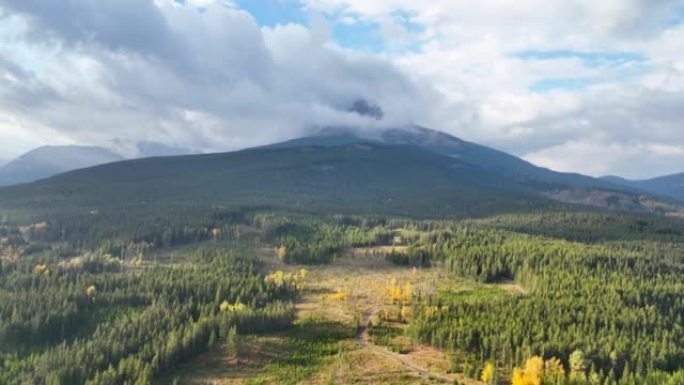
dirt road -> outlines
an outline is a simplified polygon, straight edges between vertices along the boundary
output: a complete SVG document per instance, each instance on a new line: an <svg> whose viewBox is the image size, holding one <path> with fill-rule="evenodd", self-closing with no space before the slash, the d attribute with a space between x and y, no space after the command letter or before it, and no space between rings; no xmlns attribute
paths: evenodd
<svg viewBox="0 0 684 385"><path fill-rule="evenodd" d="M385 347L374 345L370 340L368 333L369 324L371 319L382 310L379 308L373 308L365 313L357 330L356 337L357 342L363 347L367 349L374 354L381 356L399 363L402 367L409 371L432 380L439 380L443 382L451 384L455 380L461 380L460 376L452 374L445 374L432 371L428 368L422 366L417 363L409 356L390 351Z"/></svg>

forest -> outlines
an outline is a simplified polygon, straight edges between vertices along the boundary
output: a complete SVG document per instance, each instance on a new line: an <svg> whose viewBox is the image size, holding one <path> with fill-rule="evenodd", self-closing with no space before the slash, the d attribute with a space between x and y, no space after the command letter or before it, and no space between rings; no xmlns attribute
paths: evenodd
<svg viewBox="0 0 684 385"><path fill-rule="evenodd" d="M527 294L517 297L457 299L443 294L421 298L413 312L417 315L411 322L410 334L418 340L461 353L456 356L464 367L482 368L489 362L507 372L514 372L514 368L533 356L559 360L569 368L572 354L583 354L582 364L573 374L574 379L567 383L632 384L647 383L654 373L669 373L681 371L684 354L684 326L681 321L684 313L684 302L680 292L684 284L681 245L634 242L589 245L493 230L470 230L456 228L435 233L427 246L435 260L439 260L445 269L455 275L481 282L511 280L525 287ZM548 383L565 383L557 378ZM675 376L680 379L684 371Z"/></svg>
<svg viewBox="0 0 684 385"><path fill-rule="evenodd" d="M237 333L278 330L290 326L293 314L291 302L297 288L290 282L267 281L256 262L223 250L210 248L193 251L186 256L187 261L172 265L148 267L143 263L133 267L109 256L92 256L85 260L59 261L53 258L34 263L34 258L3 264L0 309L0 345L3 349L0 364L0 384L148 384L154 376L210 348L217 342Z"/></svg>
<svg viewBox="0 0 684 385"><path fill-rule="evenodd" d="M136 215L112 211L85 215L55 215L38 222L22 223L3 220L0 230L0 384L126 384L143 385L173 374L180 365L242 336L275 334L295 328L296 304L306 283L306 265L324 268L357 248L381 254L387 262L401 268L437 270L449 280L485 285L511 282L521 288L518 295L485 292L465 293L439 289L429 292L413 290L403 302L411 307L401 311L407 327L386 332L448 353L451 370L488 384L541 385L684 384L684 221L634 214L611 214L591 212L547 212L458 220L423 220L400 217L308 214L276 211L267 207L208 207L202 210ZM343 301L348 299L343 292L328 296ZM275 271L274 266L292 267L289 272Z"/></svg>

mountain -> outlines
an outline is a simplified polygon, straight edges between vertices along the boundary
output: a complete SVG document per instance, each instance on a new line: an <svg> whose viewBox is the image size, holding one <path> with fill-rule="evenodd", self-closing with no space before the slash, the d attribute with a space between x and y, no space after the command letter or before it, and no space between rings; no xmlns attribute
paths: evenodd
<svg viewBox="0 0 684 385"><path fill-rule="evenodd" d="M669 197L678 201L684 203L684 172L682 173L658 177L650 179L640 180L630 180L615 176L607 176L600 179L621 186L629 187L654 194L665 197Z"/></svg>
<svg viewBox="0 0 684 385"><path fill-rule="evenodd" d="M503 173L509 178L520 182L547 187L551 187L561 185L590 187L615 188L613 184L597 179L579 174L558 172L534 165L511 154L481 145L463 140L439 131L414 125L402 128L388 129L377 132L367 132L345 128L326 128L311 136L292 140L269 146L276 147L311 145L333 146L342 144L366 141L391 145L407 145L419 147L430 152L459 159L487 170Z"/></svg>
<svg viewBox="0 0 684 385"><path fill-rule="evenodd" d="M0 186L31 182L68 171L121 160L122 157L100 147L72 146L45 146L33 150L0 167Z"/></svg>
<svg viewBox="0 0 684 385"><path fill-rule="evenodd" d="M30 184L0 189L0 208L44 213L60 211L96 212L101 208L125 207L127 211L155 208L166 211L173 207L189 207L219 205L260 206L307 211L338 213L371 213L427 217L468 216L563 207L568 204L644 212L679 213L677 206L611 183L576 174L564 174L537 167L511 155L421 127L409 127L367 135L345 129L327 129L315 135L268 146L227 153L139 159L113 163L70 172Z"/></svg>
<svg viewBox="0 0 684 385"><path fill-rule="evenodd" d="M307 211L436 216L440 214L463 215L527 209L551 204L551 200L531 194L525 186L506 182L500 175L461 161L428 152L416 147L399 145L391 146L368 143L356 143L331 147L309 146L252 149L230 153L142 159L120 162L74 171L34 183L0 189L0 208L30 208L37 211L68 210L77 209L85 212L104 207L148 208L152 206L175 207L191 204L268 206Z"/></svg>

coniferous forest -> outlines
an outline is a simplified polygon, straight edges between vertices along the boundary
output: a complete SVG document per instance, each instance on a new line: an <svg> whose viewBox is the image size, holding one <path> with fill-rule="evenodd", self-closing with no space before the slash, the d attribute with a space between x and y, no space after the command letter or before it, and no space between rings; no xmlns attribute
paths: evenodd
<svg viewBox="0 0 684 385"><path fill-rule="evenodd" d="M531 384L683 384L684 376L684 222L641 215L580 212L552 212L459 220L420 220L394 217L334 215L324 216L275 211L265 208L211 208L191 212L180 211L141 217L106 212L97 217L61 215L26 224L4 221L0 230L2 261L0 268L0 384L151 384L199 356L244 335L268 335L293 329L296 317L295 305L306 282L306 269L292 273L276 272L272 264L287 266L330 266L352 249L384 250L384 259L396 267L439 270L449 280L485 285L511 282L521 287L518 296L500 292L412 291L406 329L397 332L417 344L431 345L447 353L453 371L485 383L522 385Z"/></svg>

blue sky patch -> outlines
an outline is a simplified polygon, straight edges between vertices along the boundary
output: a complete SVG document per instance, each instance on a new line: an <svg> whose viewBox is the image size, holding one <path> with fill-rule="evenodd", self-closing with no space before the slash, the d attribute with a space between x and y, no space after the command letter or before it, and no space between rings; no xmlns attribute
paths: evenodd
<svg viewBox="0 0 684 385"><path fill-rule="evenodd" d="M372 22L358 21L352 24L342 23L329 20L333 25L333 38L340 46L363 51L376 52L382 51L385 47L385 43L378 24Z"/></svg>
<svg viewBox="0 0 684 385"><path fill-rule="evenodd" d="M548 78L539 80L535 82L529 87L531 91L541 93L559 89L572 91L581 90L595 84L600 83L599 79L593 78L574 78L568 77L566 78Z"/></svg>
<svg viewBox="0 0 684 385"><path fill-rule="evenodd" d="M376 53L395 50L408 51L419 51L422 42L405 39L409 41L400 41L402 37L398 37L397 41L387 41L381 30L381 25L375 21L360 19L357 14L348 15L341 11L337 13L323 15L331 26L332 38L337 44L343 47L356 50ZM240 9L250 13L259 26L266 27L273 27L279 25L295 24L308 25L311 16L299 0L233 0L230 2ZM407 11L394 11L391 16L394 22L399 24L411 35L418 35L426 30L425 26L414 22L415 15ZM351 16L352 20L342 21L344 16ZM174 0L180 3L184 3L188 0Z"/></svg>
<svg viewBox="0 0 684 385"><path fill-rule="evenodd" d="M684 5L678 7L677 8L673 14L668 22L668 26L673 27L675 27L683 23L684 23Z"/></svg>
<svg viewBox="0 0 684 385"><path fill-rule="evenodd" d="M293 23L306 25L308 22L308 15L303 9L298 0L235 0L236 5L240 8L250 13L255 19L259 25L271 27L278 25L283 25Z"/></svg>
<svg viewBox="0 0 684 385"><path fill-rule="evenodd" d="M582 61L585 66L592 67L598 67L622 65L628 63L640 63L649 60L645 55L639 53L629 52L600 51L596 52L589 52L566 50L552 50L550 51L521 51L512 56L525 60L547 60L571 58L576 58Z"/></svg>
<svg viewBox="0 0 684 385"><path fill-rule="evenodd" d="M590 52L567 50L552 50L548 51L525 51L514 54L513 56L528 61L537 61L574 58L580 60L585 67L592 68L601 68L610 70L605 78L574 77L570 76L539 79L530 85L529 89L534 92L545 92L556 89L575 91L582 90L592 85L604 82L615 81L623 81L643 75L649 72L651 65L648 58L643 54L631 52L604 51Z"/></svg>
<svg viewBox="0 0 684 385"><path fill-rule="evenodd" d="M344 47L359 50L373 52L404 51L418 52L423 44L418 39L421 33L425 32L426 27L413 21L414 17L411 13L403 11L394 11L391 16L393 22L401 26L407 32L402 36L388 36L383 33L381 24L376 21L357 19L352 22L345 23L340 21L339 17L332 15L328 15L328 20L333 26L333 37L336 42Z"/></svg>

